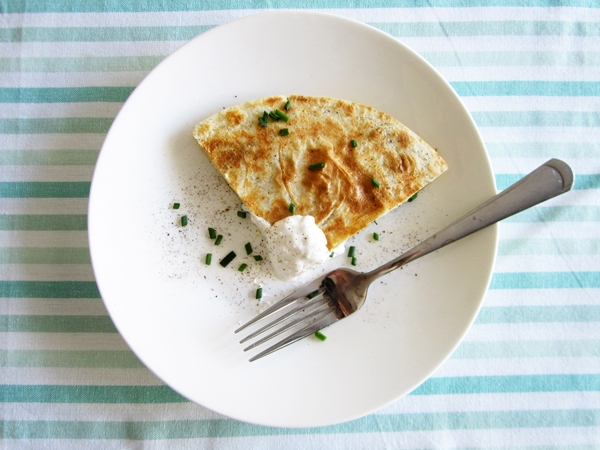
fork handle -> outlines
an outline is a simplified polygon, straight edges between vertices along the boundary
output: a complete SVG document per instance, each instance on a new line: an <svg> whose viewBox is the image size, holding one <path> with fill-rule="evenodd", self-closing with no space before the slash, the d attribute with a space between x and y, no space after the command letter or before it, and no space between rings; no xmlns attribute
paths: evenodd
<svg viewBox="0 0 600 450"><path fill-rule="evenodd" d="M572 188L574 180L573 172L567 164L557 159L552 159L547 162L517 182L467 214L395 259L365 275L372 281L418 258L441 248L488 226L556 196L563 194Z"/></svg>

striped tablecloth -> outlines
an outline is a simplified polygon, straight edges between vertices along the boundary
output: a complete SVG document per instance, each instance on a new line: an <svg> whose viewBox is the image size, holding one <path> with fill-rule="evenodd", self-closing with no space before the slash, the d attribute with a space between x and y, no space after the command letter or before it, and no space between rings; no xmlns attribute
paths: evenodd
<svg viewBox="0 0 600 450"><path fill-rule="evenodd" d="M0 5L0 295L0 436L3 448L276 448L600 448L600 13L597 0L493 0L481 7L462 0L384 0L184 1L140 2L133 0L1 0ZM477 321L449 361L413 393L377 413L349 423L317 429L272 429L234 421L185 400L155 378L133 355L114 328L99 296L90 265L86 229L87 198L96 159L109 125L132 90L155 65L189 39L221 23L272 7L316 9L366 22L398 38L424 56L451 82L481 129L500 190L551 157L563 158L578 175L574 191L501 223L498 259L489 292Z"/></svg>

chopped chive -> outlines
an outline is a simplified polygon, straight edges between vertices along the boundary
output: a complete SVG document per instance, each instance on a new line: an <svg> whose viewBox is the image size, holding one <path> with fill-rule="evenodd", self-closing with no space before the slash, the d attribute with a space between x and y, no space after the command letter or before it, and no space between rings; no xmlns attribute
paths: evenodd
<svg viewBox="0 0 600 450"><path fill-rule="evenodd" d="M355 246L350 246L349 249L348 253L348 257L354 257L355 255Z"/></svg>
<svg viewBox="0 0 600 450"><path fill-rule="evenodd" d="M245 218L247 217L247 213L243 211L238 211L237 214L237 216L241 218Z"/></svg>
<svg viewBox="0 0 600 450"><path fill-rule="evenodd" d="M253 256L255 261L262 261L263 259L261 255L255 255Z"/></svg>
<svg viewBox="0 0 600 450"><path fill-rule="evenodd" d="M205 264L208 265L210 265L212 260L212 254L210 253L209 252L206 256L205 260Z"/></svg>
<svg viewBox="0 0 600 450"><path fill-rule="evenodd" d="M311 299L315 297L319 294L319 290L316 290L310 293L306 296L309 299Z"/></svg>
<svg viewBox="0 0 600 450"><path fill-rule="evenodd" d="M288 136L289 134L289 130L288 128L284 128L280 130L279 134L282 136Z"/></svg>
<svg viewBox="0 0 600 450"><path fill-rule="evenodd" d="M243 272L247 267L247 264L246 263L242 263L239 267L238 270L239 272Z"/></svg>
<svg viewBox="0 0 600 450"><path fill-rule="evenodd" d="M224 257L220 262L220 265L224 267L226 267L236 256L235 252L232 251Z"/></svg>
<svg viewBox="0 0 600 450"><path fill-rule="evenodd" d="M418 192L416 193L408 199L408 202L411 202L417 198Z"/></svg>
<svg viewBox="0 0 600 450"><path fill-rule="evenodd" d="M319 340L324 341L328 338L324 335L324 334L319 331L318 330L315 334L315 335Z"/></svg>
<svg viewBox="0 0 600 450"><path fill-rule="evenodd" d="M188 220L187 215L185 215L181 217L181 226L183 227L187 225L188 224Z"/></svg>
<svg viewBox="0 0 600 450"><path fill-rule="evenodd" d="M380 188L380 183L377 179L373 178L372 177L372 182L373 186L377 187L375 188Z"/></svg>
<svg viewBox="0 0 600 450"><path fill-rule="evenodd" d="M373 233L373 238L375 241L379 241L379 234L377 233Z"/></svg>
<svg viewBox="0 0 600 450"><path fill-rule="evenodd" d="M262 297L263 292L262 288L258 288L256 291L256 295L255 298L257 299L261 299Z"/></svg>
<svg viewBox="0 0 600 450"><path fill-rule="evenodd" d="M356 257L352 257L351 264L352 266L356 266L357 264L357 259Z"/></svg>
<svg viewBox="0 0 600 450"><path fill-rule="evenodd" d="M323 169L325 166L325 162L318 162L320 163L316 163L309 166L309 170L314 171Z"/></svg>
<svg viewBox="0 0 600 450"><path fill-rule="evenodd" d="M245 244L245 247L247 255L250 255L253 251L252 247L250 242L249 242Z"/></svg>
<svg viewBox="0 0 600 450"><path fill-rule="evenodd" d="M330 258L333 258L334 256L334 252L332 252L331 251Z"/></svg>
<svg viewBox="0 0 600 450"><path fill-rule="evenodd" d="M290 202L289 208L289 212L292 214L296 213L295 212L296 207L295 204L291 203Z"/></svg>
<svg viewBox="0 0 600 450"><path fill-rule="evenodd" d="M216 234L216 230L213 228L208 228L209 235L210 239L216 239L217 235Z"/></svg>
<svg viewBox="0 0 600 450"><path fill-rule="evenodd" d="M276 109L275 112L276 115L285 122L287 122L289 121L289 117L284 113L278 109Z"/></svg>
<svg viewBox="0 0 600 450"><path fill-rule="evenodd" d="M179 209L180 207L180 203L174 203L173 205L173 209Z"/></svg>
<svg viewBox="0 0 600 450"><path fill-rule="evenodd" d="M286 111L290 109L291 108L291 104L289 100L288 99L284 107L284 108Z"/></svg>
<svg viewBox="0 0 600 450"><path fill-rule="evenodd" d="M276 121L280 120L280 117L274 112L269 112L268 115L270 118Z"/></svg>
<svg viewBox="0 0 600 450"><path fill-rule="evenodd" d="M357 141L354 139L353 138L350 142L351 146L354 148L356 148L358 145Z"/></svg>
<svg viewBox="0 0 600 450"><path fill-rule="evenodd" d="M215 241L215 245L219 245L221 242L223 238L223 235L218 235Z"/></svg>
<svg viewBox="0 0 600 450"><path fill-rule="evenodd" d="M269 116L266 110L265 112L264 110L262 118L264 121L268 121L267 120Z"/></svg>
<svg viewBox="0 0 600 450"><path fill-rule="evenodd" d="M267 127L267 121L263 118L262 117L258 119L260 126L265 127Z"/></svg>

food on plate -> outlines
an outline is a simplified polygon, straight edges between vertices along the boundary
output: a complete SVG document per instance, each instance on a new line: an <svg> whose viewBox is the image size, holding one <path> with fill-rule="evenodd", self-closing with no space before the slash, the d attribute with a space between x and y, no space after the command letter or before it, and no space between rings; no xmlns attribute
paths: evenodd
<svg viewBox="0 0 600 450"><path fill-rule="evenodd" d="M290 268L286 276L318 265L350 237L413 196L448 168L439 153L413 132L389 115L366 105L332 98L293 95L268 97L246 102L221 111L196 125L193 134L199 145L241 200L265 236L273 235L275 240L270 239L272 263L286 251L302 260L287 258ZM301 224L308 237L309 247L298 245ZM312 217L313 223L305 222L303 217Z"/></svg>

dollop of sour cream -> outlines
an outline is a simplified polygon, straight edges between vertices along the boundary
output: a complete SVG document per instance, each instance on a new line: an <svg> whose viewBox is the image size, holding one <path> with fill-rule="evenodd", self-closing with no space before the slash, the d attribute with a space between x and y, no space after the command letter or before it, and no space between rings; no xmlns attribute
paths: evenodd
<svg viewBox="0 0 600 450"><path fill-rule="evenodd" d="M252 215L253 222L257 224L264 235L269 256L275 275L282 280L288 280L297 276L306 271L316 267L326 261L330 254L327 245L326 237L322 231L316 224L313 216L292 215L281 220L270 226L262 219Z"/></svg>

